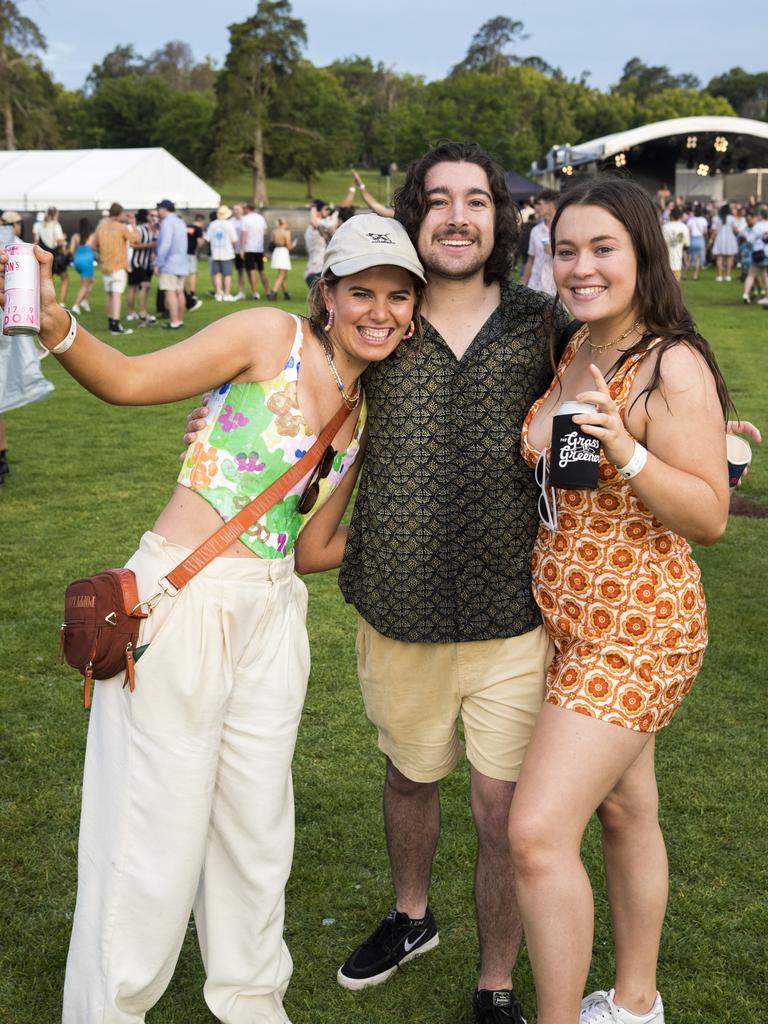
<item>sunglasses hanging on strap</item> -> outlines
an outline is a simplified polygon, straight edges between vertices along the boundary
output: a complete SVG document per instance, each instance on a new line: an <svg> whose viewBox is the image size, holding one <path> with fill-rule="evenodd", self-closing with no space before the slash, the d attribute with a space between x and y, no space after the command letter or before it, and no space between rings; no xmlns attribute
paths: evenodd
<svg viewBox="0 0 768 1024"><path fill-rule="evenodd" d="M60 659L79 671L84 676L84 708L90 707L92 679L110 679L121 672L125 672L124 683L133 691L135 685L134 666L140 625L163 596L175 597L192 578L284 497L311 471L310 480L301 498L307 512L315 505L319 491L319 479L329 474L335 452L330 443L354 410L344 404L324 428L313 444L301 458L258 496L221 527L183 561L158 581L158 591L149 598L139 599L135 572L126 568L108 570L74 582L66 588L64 620L60 632Z"/></svg>

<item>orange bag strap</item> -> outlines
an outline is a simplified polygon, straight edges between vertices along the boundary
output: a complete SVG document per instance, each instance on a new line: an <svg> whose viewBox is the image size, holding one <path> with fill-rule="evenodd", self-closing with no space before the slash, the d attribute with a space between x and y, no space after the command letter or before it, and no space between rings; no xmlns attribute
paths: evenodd
<svg viewBox="0 0 768 1024"><path fill-rule="evenodd" d="M315 468L335 436L355 407L342 406L324 428L312 446L290 468L238 513L221 527L178 565L159 581L160 591L140 604L150 609L165 592L172 597L211 561L231 544L269 509L276 504L305 476Z"/></svg>

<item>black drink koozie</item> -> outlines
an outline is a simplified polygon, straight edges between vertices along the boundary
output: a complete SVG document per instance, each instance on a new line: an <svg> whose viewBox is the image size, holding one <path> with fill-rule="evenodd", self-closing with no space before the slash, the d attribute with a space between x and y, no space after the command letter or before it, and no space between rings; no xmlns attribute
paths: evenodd
<svg viewBox="0 0 768 1024"><path fill-rule="evenodd" d="M596 489L599 477L600 447L598 439L585 433L572 420L573 415L595 411L595 406L589 404L576 402L564 402L554 417L550 452L549 483L554 487L568 489Z"/></svg>

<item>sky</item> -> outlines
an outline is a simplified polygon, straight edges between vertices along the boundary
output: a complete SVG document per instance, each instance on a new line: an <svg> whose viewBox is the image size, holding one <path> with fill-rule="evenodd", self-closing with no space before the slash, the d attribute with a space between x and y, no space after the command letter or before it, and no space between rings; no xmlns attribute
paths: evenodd
<svg viewBox="0 0 768 1024"><path fill-rule="evenodd" d="M471 3L446 0L293 0L293 13L306 23L308 41L306 56L318 67L350 55L370 56L399 72L421 74L428 80L445 77L450 68L463 58L473 35L484 21L500 15L522 21L529 36L517 49L521 56L537 55L575 79L589 70L589 83L603 91L619 79L624 62L637 55L647 64L667 64L674 73L692 72L705 82L737 64L751 73L768 69L764 33L744 28L753 18L743 0L729 6L709 0L555 0L509 4L499 0L475 0ZM257 0L220 0L215 4L186 0L111 0L69 0L16 0L22 12L37 23L49 43L43 62L56 78L70 88L81 87L92 65L117 45L131 44L143 56L173 39L187 41L199 61L209 54L220 66L228 50L228 25L253 15Z"/></svg>

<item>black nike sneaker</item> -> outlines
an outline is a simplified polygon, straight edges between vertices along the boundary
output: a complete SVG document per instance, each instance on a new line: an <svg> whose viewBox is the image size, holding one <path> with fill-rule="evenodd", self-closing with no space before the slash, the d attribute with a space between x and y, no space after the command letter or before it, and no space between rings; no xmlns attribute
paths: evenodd
<svg viewBox="0 0 768 1024"><path fill-rule="evenodd" d="M474 1024L527 1024L520 1004L513 990L476 990L473 995L472 1003Z"/></svg>
<svg viewBox="0 0 768 1024"><path fill-rule="evenodd" d="M425 915L422 919L412 919L406 914L394 909L388 913L374 933L353 952L338 971L337 980L342 987L355 991L384 982L404 963L436 947L439 943L438 931L431 911L428 906Z"/></svg>

